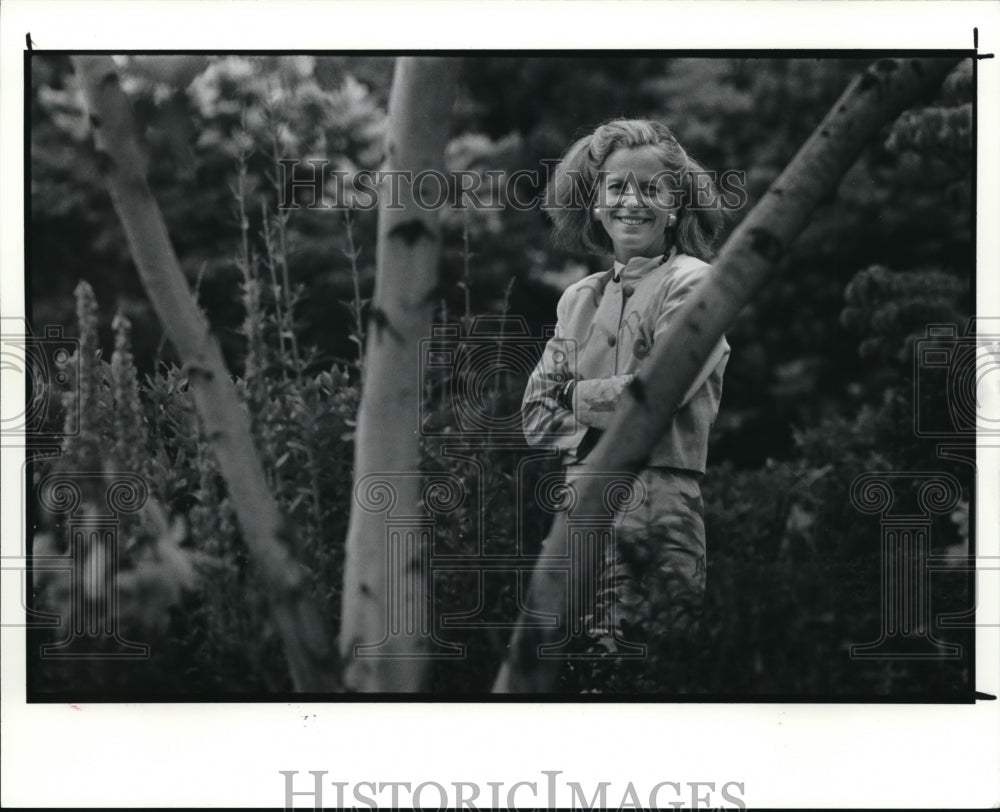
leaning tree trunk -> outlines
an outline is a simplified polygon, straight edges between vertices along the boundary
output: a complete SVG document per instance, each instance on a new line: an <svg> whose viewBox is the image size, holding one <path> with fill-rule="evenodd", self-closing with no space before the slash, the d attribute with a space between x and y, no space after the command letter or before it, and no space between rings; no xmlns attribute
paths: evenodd
<svg viewBox="0 0 1000 812"><path fill-rule="evenodd" d="M370 692L409 692L425 689L431 575L421 563L430 552L419 520L423 482L419 472L419 408L418 353L420 340L429 335L437 289L440 246L439 212L416 204L412 183L399 182L399 208L386 207L392 201L384 189L380 197L376 285L368 328L361 401L355 436L355 492L347 540L340 646L347 689ZM407 57L397 60L389 104L385 170L406 171L411 179L424 170L442 170L458 64L455 59Z"/></svg>
<svg viewBox="0 0 1000 812"><path fill-rule="evenodd" d="M586 472L633 473L643 468L656 439L662 435L691 382L728 326L757 290L818 205L835 193L838 183L882 125L893 120L924 93L937 87L958 60L952 58L880 59L854 81L763 198L725 243L710 273L689 298L660 340L616 411L614 421L588 457L576 485L578 511L585 513L600 501L600 481ZM557 630L528 625L522 616L513 635L510 652L495 681L494 692L548 692L554 687L559 660L538 657L539 647L557 642ZM559 571L537 568L532 579L528 605L535 611L559 615L566 611L568 588L574 588ZM564 512L558 516L543 547L542 556L557 555L566 544L567 520Z"/></svg>
<svg viewBox="0 0 1000 812"><path fill-rule="evenodd" d="M237 395L219 347L188 286L171 243L162 214L146 182L146 158L138 143L131 110L112 60L107 56L72 56L73 63L84 87L99 163L144 288L188 375L193 401L227 487L243 537L266 588L296 691L331 691L339 688L335 649L316 608L308 602L309 591L304 571L290 554L286 542L287 529L265 479L263 466L254 446L247 414Z"/></svg>

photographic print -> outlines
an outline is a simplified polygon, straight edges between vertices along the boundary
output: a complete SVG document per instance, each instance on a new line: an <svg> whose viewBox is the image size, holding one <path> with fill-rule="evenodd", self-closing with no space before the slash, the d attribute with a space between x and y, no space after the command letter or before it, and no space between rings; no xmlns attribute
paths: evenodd
<svg viewBox="0 0 1000 812"><path fill-rule="evenodd" d="M30 354L65 376L39 393L40 445L54 452L30 459L32 555L60 566L33 571L32 612L68 621L28 634L30 696L183 699L361 692L487 697L494 690L580 697L970 698L973 688L969 552L974 405L953 402L976 369L972 184L973 57L619 55L53 54L30 51ZM718 258L731 256L731 279L709 287Z"/></svg>
<svg viewBox="0 0 1000 812"><path fill-rule="evenodd" d="M970 26L966 40L933 47L648 47L358 47L338 36L326 47L75 47L23 39L23 267L3 270L20 281L24 310L3 312L4 412L5 506L15 506L21 533L4 524L4 561L12 576L20 683L28 710L248 708L251 715L292 708L303 729L344 718L379 727L379 714L456 706L484 725L525 703L543 714L586 713L624 725L645 709L652 714L782 704L849 714L877 705L889 714L995 702L995 642L980 633L995 626L993 492L983 490L996 418L1000 323L983 304L983 184L980 123L996 116L983 102L981 33ZM734 769L593 781L552 760L489 782L466 772L422 782L387 763L384 777L299 756L267 765L274 805L616 805L744 808L762 796Z"/></svg>

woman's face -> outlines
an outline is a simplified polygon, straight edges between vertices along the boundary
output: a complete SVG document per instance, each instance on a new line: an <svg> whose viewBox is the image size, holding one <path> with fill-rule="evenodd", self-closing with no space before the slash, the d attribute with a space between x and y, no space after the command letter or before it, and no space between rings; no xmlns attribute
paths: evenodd
<svg viewBox="0 0 1000 812"><path fill-rule="evenodd" d="M607 158L601 171L595 214L612 241L616 261L625 262L636 256L651 257L664 252L666 247L665 232L670 214L676 211L676 206L671 199L669 175L654 147L646 145L616 150Z"/></svg>

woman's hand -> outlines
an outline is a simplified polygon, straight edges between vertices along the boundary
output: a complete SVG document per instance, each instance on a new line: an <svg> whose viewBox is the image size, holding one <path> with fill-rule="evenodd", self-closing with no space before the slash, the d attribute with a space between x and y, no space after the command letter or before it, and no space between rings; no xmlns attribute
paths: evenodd
<svg viewBox="0 0 1000 812"><path fill-rule="evenodd" d="M577 382L572 394L572 409L578 421L582 424L603 430L608 427L621 396L627 386L631 383L635 376L632 373L603 379L582 380Z"/></svg>

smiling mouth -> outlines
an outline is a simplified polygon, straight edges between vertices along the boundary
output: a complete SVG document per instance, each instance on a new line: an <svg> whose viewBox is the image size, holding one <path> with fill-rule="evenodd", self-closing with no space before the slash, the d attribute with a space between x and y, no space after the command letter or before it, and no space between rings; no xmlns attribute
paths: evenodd
<svg viewBox="0 0 1000 812"><path fill-rule="evenodd" d="M615 217L615 219L624 224L629 225L641 225L649 222L652 218L628 215L620 215Z"/></svg>

